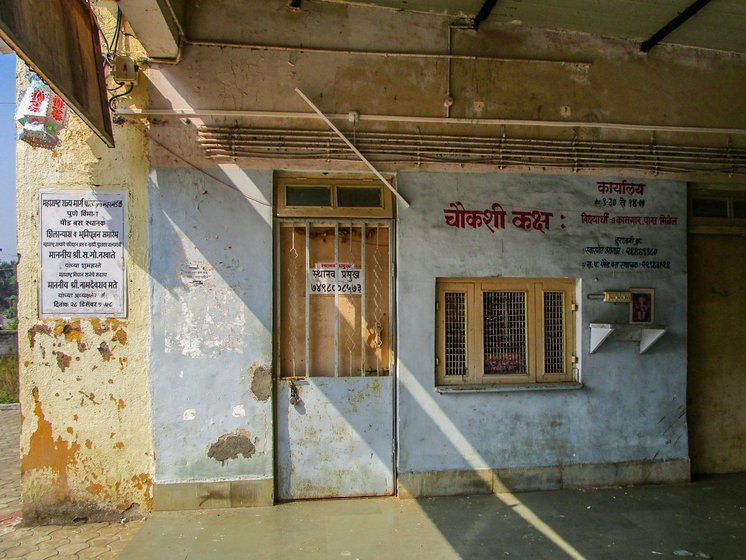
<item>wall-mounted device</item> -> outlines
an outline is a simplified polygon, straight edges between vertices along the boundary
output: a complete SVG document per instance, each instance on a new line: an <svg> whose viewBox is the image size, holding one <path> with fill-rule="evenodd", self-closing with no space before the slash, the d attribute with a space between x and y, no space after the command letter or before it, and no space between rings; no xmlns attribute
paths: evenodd
<svg viewBox="0 0 746 560"><path fill-rule="evenodd" d="M139 68L134 59L126 55L117 55L114 60L114 63L112 69L112 77L115 82L119 83L136 84Z"/></svg>
<svg viewBox="0 0 746 560"><path fill-rule="evenodd" d="M603 296L603 301L607 303L631 303L631 292L627 291L604 291Z"/></svg>

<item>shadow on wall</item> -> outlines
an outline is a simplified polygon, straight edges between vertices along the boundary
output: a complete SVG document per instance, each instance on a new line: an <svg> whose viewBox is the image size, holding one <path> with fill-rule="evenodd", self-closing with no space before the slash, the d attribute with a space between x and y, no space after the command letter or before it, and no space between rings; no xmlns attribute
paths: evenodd
<svg viewBox="0 0 746 560"><path fill-rule="evenodd" d="M161 167L152 169L149 187L151 306L151 388L157 481L181 482L222 479L272 478L271 364L272 360L272 230L271 225L272 175L271 171L246 171L234 166L208 169L213 178L181 161L177 167ZM237 453L223 460L214 450L236 433L249 453ZM247 190L254 199L267 201L267 206L246 199ZM243 192L231 189L220 182L233 184Z"/></svg>
<svg viewBox="0 0 746 560"><path fill-rule="evenodd" d="M152 280L176 298L178 294L190 294L228 288L233 292L264 326L267 330L271 330L271 301L266 301L266 294L271 294L271 281L268 286L263 282L272 275L272 176L271 172L239 170L245 181L249 181L264 193L269 203L265 212L259 213L254 205L238 191L233 191L199 171L187 168L156 169L150 179L151 211L150 272ZM225 182L233 182L221 169L209 169L210 174ZM260 286L251 280L262 280Z"/></svg>

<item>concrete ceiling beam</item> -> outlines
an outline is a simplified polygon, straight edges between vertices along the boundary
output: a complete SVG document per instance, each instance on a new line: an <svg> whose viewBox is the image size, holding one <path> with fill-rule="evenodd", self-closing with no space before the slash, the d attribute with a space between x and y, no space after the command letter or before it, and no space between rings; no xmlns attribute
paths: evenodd
<svg viewBox="0 0 746 560"><path fill-rule="evenodd" d="M135 33L138 39L144 46L149 56L153 58L174 59L178 58L181 41L180 25L168 0L118 0L119 6Z"/></svg>

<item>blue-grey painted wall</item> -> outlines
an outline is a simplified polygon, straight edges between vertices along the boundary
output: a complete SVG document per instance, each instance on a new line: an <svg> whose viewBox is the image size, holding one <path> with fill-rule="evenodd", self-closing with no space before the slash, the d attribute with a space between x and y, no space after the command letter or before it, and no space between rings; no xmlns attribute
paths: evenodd
<svg viewBox="0 0 746 560"><path fill-rule="evenodd" d="M676 459L687 457L686 416L686 196L683 182L629 180L645 184L644 196L605 195L598 190L599 181L621 182L624 178L491 174L400 173L397 185L412 207L399 210L397 229L398 399L398 471L407 472ZM150 267L153 301L151 383L156 482L169 482L272 477L273 467L271 398L260 399L252 389L257 372L269 376L272 351L272 246L271 211L193 170L156 168L151 175ZM578 279L577 353L583 389L534 392L439 394L434 381L435 283L437 277L500 276L512 277L570 277ZM587 299L588 294L632 287L656 289L656 323L668 326L668 333L647 353L640 356L636 342L610 341L594 354L589 354L589 323L628 321L628 306ZM641 238L640 246L658 249L652 260L668 262L671 268L628 271L584 264L590 261L643 261L639 257L588 254L586 247L615 247L617 236ZM469 210L484 210L497 201L506 211L505 228L490 232L486 227L458 229L447 225L442 211L458 200ZM677 217L676 225L583 224L583 213ZM512 211L535 210L552 213L548 231L523 230L512 225ZM241 454L219 461L221 445L235 436L246 437L253 447L248 459ZM271 172L241 170L267 202L273 198ZM603 198L645 199L643 208L603 207Z"/></svg>
<svg viewBox="0 0 746 560"><path fill-rule="evenodd" d="M272 250L271 207L256 203L195 170L155 168L150 175L150 271L152 286L152 320L150 374L156 483L272 478L273 446L271 391L272 324ZM231 180L254 199L272 201L272 172L235 169Z"/></svg>
<svg viewBox="0 0 746 560"><path fill-rule="evenodd" d="M687 341L686 286L686 188L682 182L542 175L402 173L398 175L398 187L412 208L399 208L397 244L398 360L398 472L409 472L678 459L687 457L686 396ZM571 277L579 280L577 340L583 389L534 392L439 394L434 381L435 299L436 277L543 277ZM589 354L589 323L628 321L628 306L586 299L588 294L634 287L656 289L655 322L669 327L663 338L645 354L639 354L639 344L629 341L609 341L594 354ZM670 263L670 269L612 270L601 261L648 261L627 255L587 254L584 247L615 247L617 236L641 238L640 247L657 248L658 254L649 258ZM485 210L498 201L507 212L505 228L490 232L486 227L458 229L445 224L444 209L459 200L467 210ZM510 213L517 210L538 210L553 213L548 231L523 230L513 226ZM599 192L598 181L622 182L645 183L644 196L625 196L625 208L619 206L620 195ZM676 216L676 225L617 225L610 222L615 215ZM583 224L581 213L609 214L608 224ZM645 200L645 207L628 207L630 198ZM617 207L603 207L604 199L617 198Z"/></svg>

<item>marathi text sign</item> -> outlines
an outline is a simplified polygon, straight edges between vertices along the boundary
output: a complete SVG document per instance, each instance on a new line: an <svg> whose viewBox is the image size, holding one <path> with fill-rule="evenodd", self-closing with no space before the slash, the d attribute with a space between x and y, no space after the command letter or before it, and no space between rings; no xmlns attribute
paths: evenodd
<svg viewBox="0 0 746 560"><path fill-rule="evenodd" d="M124 250L126 209L124 192L102 193L80 192L42 192L40 196L40 244L41 262L40 315L45 316L107 316L120 317L126 315L126 288Z"/></svg>
<svg viewBox="0 0 746 560"><path fill-rule="evenodd" d="M332 295L336 293L347 295L358 295L362 294L362 273L361 269L355 269L353 263L317 263L311 271L310 280L310 293L314 295L323 295L328 294Z"/></svg>
<svg viewBox="0 0 746 560"><path fill-rule="evenodd" d="M489 209L479 210L466 210L463 204L459 201L450 203L449 208L443 210L446 224L455 228L464 229L468 226L475 230L484 226L493 234L497 230L505 229L507 212L500 203L493 203ZM513 210L510 215L509 222L513 227L524 230L535 230L543 233L550 228L550 220L555 214L538 210ZM561 223L560 228L564 230L565 224ZM561 214L560 219L564 220L565 216Z"/></svg>
<svg viewBox="0 0 746 560"><path fill-rule="evenodd" d="M666 231L679 224L678 216L651 211L651 207L656 208L655 200L651 201L646 200L645 195L646 183L629 183L624 180L620 182L596 182L596 190L604 196L595 198L596 213L590 210L579 213L581 227L595 229L599 233L595 237L596 244L583 247L582 268L624 272L647 272L653 270L669 270L673 267L670 259L665 256L665 249L660 249L657 245ZM646 212L638 214L629 212Z"/></svg>

